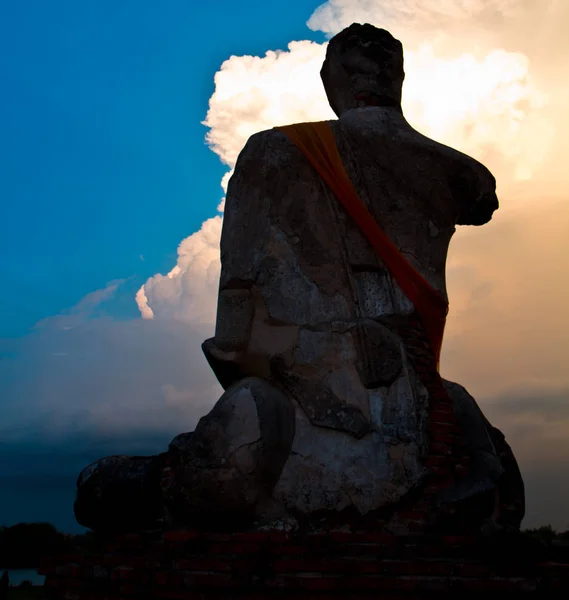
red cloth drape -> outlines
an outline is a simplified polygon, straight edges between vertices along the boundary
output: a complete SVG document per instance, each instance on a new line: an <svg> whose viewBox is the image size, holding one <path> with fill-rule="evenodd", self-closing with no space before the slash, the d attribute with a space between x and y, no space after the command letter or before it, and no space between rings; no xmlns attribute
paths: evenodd
<svg viewBox="0 0 569 600"><path fill-rule="evenodd" d="M310 163L330 188L371 243L389 270L392 276L417 310L432 346L438 368L448 307L448 302L405 258L377 224L350 181L337 148L333 132L327 122L313 122L275 128L288 136L302 152Z"/></svg>

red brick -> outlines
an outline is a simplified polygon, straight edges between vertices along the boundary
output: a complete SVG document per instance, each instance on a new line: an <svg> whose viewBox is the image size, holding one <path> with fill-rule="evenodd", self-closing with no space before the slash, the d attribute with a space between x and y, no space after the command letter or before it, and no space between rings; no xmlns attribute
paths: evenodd
<svg viewBox="0 0 569 600"><path fill-rule="evenodd" d="M449 443L431 442L429 446L429 456L440 455L445 456L452 455L453 451L453 445Z"/></svg>
<svg viewBox="0 0 569 600"><path fill-rule="evenodd" d="M144 556L136 556L138 557L134 557L130 564L133 568L138 569L144 569L148 567L148 559Z"/></svg>
<svg viewBox="0 0 569 600"><path fill-rule="evenodd" d="M385 572L390 575L422 575L443 576L452 574L452 564L447 562L435 561L384 561L383 565Z"/></svg>
<svg viewBox="0 0 569 600"><path fill-rule="evenodd" d="M104 552L107 553L112 553L116 552L120 550L120 545L119 543L115 541L116 542L111 542L104 544Z"/></svg>
<svg viewBox="0 0 569 600"><path fill-rule="evenodd" d="M426 459L424 463L426 467L442 467L440 466L446 467L450 465L453 461L451 457L447 456L443 456L429 455Z"/></svg>
<svg viewBox="0 0 569 600"><path fill-rule="evenodd" d="M179 570L192 571L210 571L227 572L231 571L231 566L230 562L212 558L205 557L203 558L193 558L180 560L175 563L175 568Z"/></svg>
<svg viewBox="0 0 569 600"><path fill-rule="evenodd" d="M537 590L538 584L537 579L526 578L453 578L453 588L469 591L473 591L488 592L492 591L511 592L528 592Z"/></svg>
<svg viewBox="0 0 569 600"><path fill-rule="evenodd" d="M421 553L424 557L429 558L437 558L443 556L448 551L444 546L435 544L429 544L421 548Z"/></svg>
<svg viewBox="0 0 569 600"><path fill-rule="evenodd" d="M206 540L210 542L216 542L214 543L223 542L229 542L231 541L233 537L231 533L212 533L206 535Z"/></svg>
<svg viewBox="0 0 569 600"><path fill-rule="evenodd" d="M569 578L565 577L561 578L556 578L548 579L546 585L546 589L549 591L569 591Z"/></svg>
<svg viewBox="0 0 569 600"><path fill-rule="evenodd" d="M460 431L457 425L453 423L443 422L435 422L429 419L428 429L431 433L436 434L440 434L459 435Z"/></svg>
<svg viewBox="0 0 569 600"><path fill-rule="evenodd" d="M433 412L438 412L455 415L454 404L447 398L442 398L442 397L434 402L432 402L429 411L429 417Z"/></svg>
<svg viewBox="0 0 569 600"><path fill-rule="evenodd" d="M332 532L328 538L335 542L361 543L392 544L394 544L396 538L393 534L378 533L348 532Z"/></svg>
<svg viewBox="0 0 569 600"><path fill-rule="evenodd" d="M376 560L366 560L334 559L336 560L324 559L320 560L314 559L306 560L278 560L274 562L273 567L276 573L294 573L313 572L326 574L333 573L337 574L344 573L348 574L355 573L376 573L381 571L381 563Z"/></svg>
<svg viewBox="0 0 569 600"><path fill-rule="evenodd" d="M285 542L292 541L293 537L292 533L280 531L269 532L269 538L271 542Z"/></svg>
<svg viewBox="0 0 569 600"><path fill-rule="evenodd" d="M306 554L310 551L305 546L294 544L273 544L267 548L267 552L269 552L273 555L280 556L296 556Z"/></svg>
<svg viewBox="0 0 569 600"><path fill-rule="evenodd" d="M424 488L425 495L433 494L445 489L451 486L454 482L451 478L441 480L432 482Z"/></svg>
<svg viewBox="0 0 569 600"><path fill-rule="evenodd" d="M144 539L142 534L134 533L129 533L127 534L117 535L115 538L119 543L124 542L140 542Z"/></svg>
<svg viewBox="0 0 569 600"><path fill-rule="evenodd" d="M228 543L211 544L209 551L210 555L221 556L251 554L255 554L260 553L263 548L263 544L259 542L255 543L251 542L246 543L244 542L230 542Z"/></svg>
<svg viewBox="0 0 569 600"><path fill-rule="evenodd" d="M95 566L99 566L103 564L103 556L99 555L86 555L84 560L84 564L91 567Z"/></svg>
<svg viewBox="0 0 569 600"><path fill-rule="evenodd" d="M396 544L397 540L397 536L392 534L384 533L370 533L368 534L362 534L361 542L371 542L387 546L392 546Z"/></svg>
<svg viewBox="0 0 569 600"><path fill-rule="evenodd" d="M78 577L80 569L78 564L63 564L56 567L55 572L56 575L68 578Z"/></svg>
<svg viewBox="0 0 569 600"><path fill-rule="evenodd" d="M438 466L434 467L430 467L430 471L434 474L435 477L440 478L445 478L445 479L450 477L453 471L453 469L449 466Z"/></svg>
<svg viewBox="0 0 569 600"><path fill-rule="evenodd" d="M111 580L115 581L116 580L127 580L133 577L135 572L133 568L120 566L114 569L111 573Z"/></svg>
<svg viewBox="0 0 569 600"><path fill-rule="evenodd" d="M460 546L464 545L466 546L471 545L476 542L476 538L472 536L464 535L460 536L460 535L451 536L453 535L447 535L445 536L441 536L441 542L447 545L454 546Z"/></svg>
<svg viewBox="0 0 569 600"><path fill-rule="evenodd" d="M407 511L402 511L397 513L398 517L404 520L415 521L424 521L427 515L426 511L414 510L409 510Z"/></svg>
<svg viewBox="0 0 569 600"><path fill-rule="evenodd" d="M380 557L386 554L391 554L394 548L371 543L365 544L357 544L349 544L331 548L328 554L340 557L371 557L376 560Z"/></svg>
<svg viewBox="0 0 569 600"><path fill-rule="evenodd" d="M60 587L64 589L71 588L78 589L83 587L83 583L81 580L77 579L66 579L61 582Z"/></svg>
<svg viewBox="0 0 569 600"><path fill-rule="evenodd" d="M186 575L179 572L171 571L170 573L169 571L168 581L168 585L174 587L183 585L185 581Z"/></svg>
<svg viewBox="0 0 569 600"><path fill-rule="evenodd" d="M328 543L330 539L329 535L324 533L312 533L308 534L302 538L302 541L312 544L317 544Z"/></svg>
<svg viewBox="0 0 569 600"><path fill-rule="evenodd" d="M440 431L431 431L431 439L432 443L436 443L453 445L457 443L459 439L459 436L453 433L444 432Z"/></svg>
<svg viewBox="0 0 569 600"><path fill-rule="evenodd" d="M350 532L339 531L335 531L330 534L327 541L338 542L354 542L358 541L358 534Z"/></svg>
<svg viewBox="0 0 569 600"><path fill-rule="evenodd" d="M490 575L491 571L489 566L485 564L481 563L465 563L461 564L454 564L454 575L461 577L486 577Z"/></svg>
<svg viewBox="0 0 569 600"><path fill-rule="evenodd" d="M456 419L453 415L449 414L439 411L434 411L429 414L429 427L434 431L446 431L448 426L448 431L453 432L458 431L458 425Z"/></svg>
<svg viewBox="0 0 569 600"><path fill-rule="evenodd" d="M46 587L53 588L57 588L63 585L63 580L54 576L47 576L45 580L44 584Z"/></svg>
<svg viewBox="0 0 569 600"><path fill-rule="evenodd" d="M231 571L233 576L238 579L242 579L244 576L248 576L253 574L257 572L259 568L259 563L255 560L240 560L238 559L231 562Z"/></svg>
<svg viewBox="0 0 569 600"><path fill-rule="evenodd" d="M140 586L135 584L129 583L128 584L124 584L120 586L120 591L121 595L123 594L126 596L136 596L134 595L140 596Z"/></svg>
<svg viewBox="0 0 569 600"><path fill-rule="evenodd" d="M167 591L160 591L160 598L166 600L204 600L204 596L200 593L183 590L171 590Z"/></svg>
<svg viewBox="0 0 569 600"><path fill-rule="evenodd" d="M193 574L188 574L183 577L183 582L185 586L204 588L224 588L231 587L234 581L230 574L215 573L208 574L204 573L191 573Z"/></svg>
<svg viewBox="0 0 569 600"><path fill-rule="evenodd" d="M285 578L286 582L285 587L300 587L301 589L313 591L329 591L337 588L339 578L335 576L313 576L299 575L297 576L289 576Z"/></svg>
<svg viewBox="0 0 569 600"><path fill-rule="evenodd" d="M135 571L132 577L132 580L138 583L145 584L149 583L151 579L151 575L148 571L138 570L136 571Z"/></svg>
<svg viewBox="0 0 569 600"><path fill-rule="evenodd" d="M40 568L52 568L56 565L58 561L58 557L48 556L42 556L40 559Z"/></svg>
<svg viewBox="0 0 569 600"><path fill-rule="evenodd" d="M125 556L121 555L121 561L119 566L123 567L127 567L134 568L134 563L135 557L133 556Z"/></svg>
<svg viewBox="0 0 569 600"><path fill-rule="evenodd" d="M401 589L400 584L401 586L400 578L395 577L373 576L353 576L349 577L341 578L340 585L341 589L348 589L352 591L356 590L360 591L369 590L390 590Z"/></svg>
<svg viewBox="0 0 569 600"><path fill-rule="evenodd" d="M569 564L561 563L547 562L540 565L541 570L548 576L557 577L566 577L569 581Z"/></svg>
<svg viewBox="0 0 569 600"><path fill-rule="evenodd" d="M320 561L312 559L286 559L282 560L274 560L273 567L276 573L283 572L305 572L320 571L323 566L325 570L334 570L332 566L334 562L330 561Z"/></svg>
<svg viewBox="0 0 569 600"><path fill-rule="evenodd" d="M165 571L159 571L154 574L154 580L156 584L160 586L164 586L168 585L169 575L169 573Z"/></svg>
<svg viewBox="0 0 569 600"><path fill-rule="evenodd" d="M57 564L69 563L82 564L84 559L84 554L65 554L57 557Z"/></svg>
<svg viewBox="0 0 569 600"><path fill-rule="evenodd" d="M103 557L102 564L106 566L110 566L112 567L119 566L123 563L124 557L114 554L108 554L104 556Z"/></svg>
<svg viewBox="0 0 569 600"><path fill-rule="evenodd" d="M342 581L342 588L353 590L379 590L409 592L437 591L443 591L450 587L450 578L446 577L438 577L430 576L426 577L392 576L380 576L378 577L353 577L347 578ZM383 593L380 597L383 599Z"/></svg>
<svg viewBox="0 0 569 600"><path fill-rule="evenodd" d="M203 537L200 532L179 530L180 531L168 531L163 534L163 540L171 542L185 542L190 540L194 540Z"/></svg>
<svg viewBox="0 0 569 600"><path fill-rule="evenodd" d="M232 540L240 542L259 542L266 541L270 539L270 534L267 532L241 532L232 534Z"/></svg>

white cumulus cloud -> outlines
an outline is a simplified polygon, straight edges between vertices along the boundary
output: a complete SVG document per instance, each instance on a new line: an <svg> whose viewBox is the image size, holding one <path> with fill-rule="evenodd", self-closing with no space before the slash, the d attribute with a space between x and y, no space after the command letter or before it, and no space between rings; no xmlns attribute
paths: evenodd
<svg viewBox="0 0 569 600"><path fill-rule="evenodd" d="M318 6L307 23L311 29L322 31L331 36L355 22L366 22L391 30L397 35L402 32L415 30L424 31L441 30L449 26L467 26L475 20L483 20L490 23L516 17L523 14L523 10L532 0L482 0L330 0Z"/></svg>
<svg viewBox="0 0 569 600"><path fill-rule="evenodd" d="M547 99L530 78L528 58L520 53L494 50L481 57L471 53L460 53L450 56L439 56L431 43L406 50L406 77L403 108L410 122L424 134L468 153L485 162L500 176L527 180L542 162L548 147L548 124L541 111ZM224 62L215 76L215 88L204 123L209 129L206 138L211 148L230 169L221 182L224 192L241 148L252 134L278 125L333 118L319 75L327 45L308 41L293 41L286 50L269 51L263 56L233 56ZM167 275L158 274L148 280L137 293L136 300L143 318L177 317L190 322L214 321L219 263L218 249L222 219L218 216L205 222L200 230L181 242L176 264ZM321 6L308 23L327 31L323 18L331 14L350 20L363 12L369 21L379 20L385 10L396 21L415 8L416 3L398 4L391 3L343 2L337 1ZM477 3L462 3L454 12L447 7L443 12L456 20L484 12L490 3L481 1ZM515 8L516 2L503 2L500 9L505 14ZM439 10L432 4L429 9L431 16ZM223 211L224 200L217 209Z"/></svg>
<svg viewBox="0 0 569 600"><path fill-rule="evenodd" d="M177 263L167 275L157 274L150 278L137 292L136 301L143 318L148 319L158 318L177 319L192 323L212 323L215 317L216 297L220 270L219 249L222 221L221 216L216 216L205 221L199 231L182 240L178 247L178 256Z"/></svg>

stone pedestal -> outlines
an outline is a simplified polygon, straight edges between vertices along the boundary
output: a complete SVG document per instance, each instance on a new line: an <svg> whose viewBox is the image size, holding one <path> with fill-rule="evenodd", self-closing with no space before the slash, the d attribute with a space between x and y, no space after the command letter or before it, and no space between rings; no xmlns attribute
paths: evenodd
<svg viewBox="0 0 569 600"><path fill-rule="evenodd" d="M569 591L569 561L563 564L547 549L524 543L524 537L498 539L418 534L399 535L337 531L309 534L293 534L275 531L230 534L180 530L174 531L126 535L110 538L89 554L65 556L44 564L41 572L46 575L46 590L51 600L114 600L136 598L201 600L220 599L260 599L272 598L302 600L314 599L475 598L486 592L498 592L501 599L527 597L566 598Z"/></svg>

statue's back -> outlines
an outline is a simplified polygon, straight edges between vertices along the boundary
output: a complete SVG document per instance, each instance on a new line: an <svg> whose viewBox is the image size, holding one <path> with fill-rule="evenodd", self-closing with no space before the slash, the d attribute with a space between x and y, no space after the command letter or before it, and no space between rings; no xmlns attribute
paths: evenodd
<svg viewBox="0 0 569 600"><path fill-rule="evenodd" d="M494 178L479 162L416 133L403 118L400 105L404 75L402 47L387 31L356 23L330 40L321 74L330 104L340 119L319 130L334 151L352 200L364 203L380 228L370 242L300 147L281 129L254 134L242 151L228 189L221 243L221 272L215 337L203 343L204 352L226 391L192 433L182 434L170 443L166 469L162 457L108 457L86 468L79 478L75 511L81 524L102 529L127 524L142 526L163 517L169 524L223 520L233 523L247 520L289 528L300 515L319 523L325 513L335 522L367 513L374 527L405 528L405 506L419 510L429 527L441 522L477 531L490 524L518 528L524 511L523 483L512 452L501 434L490 425L464 387L441 380L436 367L436 349L416 297L414 306L394 281L403 272L422 275L416 286L430 290L446 310L445 263L448 246L456 224L484 224L497 207ZM403 271L396 270L376 242L385 233ZM413 291L400 276L397 280L413 297ZM390 511L389 522L384 522L386 506Z"/></svg>
<svg viewBox="0 0 569 600"><path fill-rule="evenodd" d="M287 380L289 387L314 388L314 395L302 393L305 403L314 402L311 396L323 398L322 409L309 411L315 421L360 435L370 420L368 389L393 383L398 341L390 335L390 323L410 315L415 310L385 266L381 258L317 172L283 132L272 130L253 136L242 153L229 186L221 245L222 268L215 345L219 359L240 364L235 377L254 376ZM412 130L399 111L392 108L353 109L330 123L346 173L375 220L404 256L445 298L445 258L456 223L465 222L478 201L477 215L481 215L480 198L484 199L488 219L495 207L494 178L481 164ZM334 414L339 406L354 409L340 422ZM366 371L364 364L375 364L372 375Z"/></svg>

